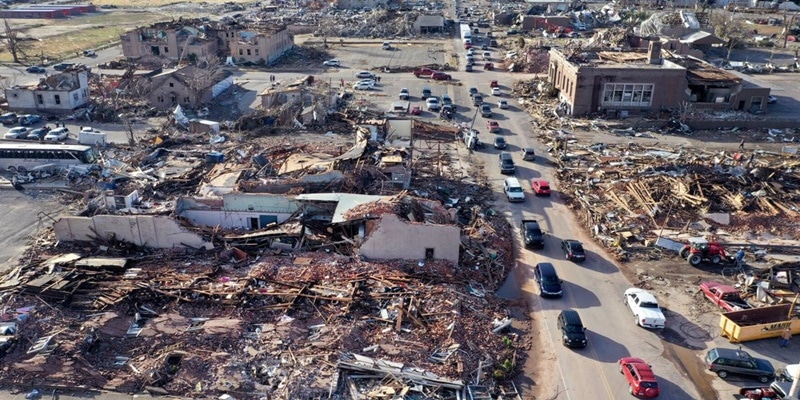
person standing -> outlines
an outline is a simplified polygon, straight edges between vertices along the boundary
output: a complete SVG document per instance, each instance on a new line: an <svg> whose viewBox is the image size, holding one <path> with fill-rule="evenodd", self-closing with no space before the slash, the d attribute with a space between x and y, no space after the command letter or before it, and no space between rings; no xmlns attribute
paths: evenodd
<svg viewBox="0 0 800 400"><path fill-rule="evenodd" d="M738 149L741 151L745 150L744 149L744 145L745 141L743 138L740 142Z"/></svg>
<svg viewBox="0 0 800 400"><path fill-rule="evenodd" d="M781 348L785 348L788 347L789 340L791 339L792 335L791 329L790 328L786 328L783 332L781 336L781 340L780 345Z"/></svg>
<svg viewBox="0 0 800 400"><path fill-rule="evenodd" d="M742 268L744 263L744 259L745 253L744 247L740 247L736 254L736 264L737 268Z"/></svg>

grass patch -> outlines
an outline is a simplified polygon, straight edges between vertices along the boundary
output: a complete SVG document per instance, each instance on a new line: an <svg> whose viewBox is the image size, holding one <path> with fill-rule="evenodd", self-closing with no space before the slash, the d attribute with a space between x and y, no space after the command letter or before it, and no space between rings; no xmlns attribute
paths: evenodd
<svg viewBox="0 0 800 400"><path fill-rule="evenodd" d="M168 5L187 3L197 3L218 4L222 4L230 2L239 3L251 3L255 1L251 0L204 0L200 1L190 0L139 0L133 2L129 0L95 0L91 3L98 7L107 6L114 6L122 8L160 7Z"/></svg>

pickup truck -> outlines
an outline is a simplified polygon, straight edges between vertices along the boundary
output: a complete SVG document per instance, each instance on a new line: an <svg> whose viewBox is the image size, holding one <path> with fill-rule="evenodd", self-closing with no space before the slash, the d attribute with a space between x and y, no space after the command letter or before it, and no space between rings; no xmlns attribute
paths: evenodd
<svg viewBox="0 0 800 400"><path fill-rule="evenodd" d="M412 72L415 76L416 77L424 77L429 78L435 71L431 69L427 68L422 68L420 69L416 69Z"/></svg>
<svg viewBox="0 0 800 400"><path fill-rule="evenodd" d="M699 286L705 297L718 306L726 312L748 309L753 308L743 299L742 299L737 289L731 286L716 282L702 282Z"/></svg>
<svg viewBox="0 0 800 400"><path fill-rule="evenodd" d="M665 318L663 313L660 308L656 299L653 295L644 289L636 288L630 288L624 291L624 301L631 310L635 317L635 323L641 327L650 328L665 328Z"/></svg>

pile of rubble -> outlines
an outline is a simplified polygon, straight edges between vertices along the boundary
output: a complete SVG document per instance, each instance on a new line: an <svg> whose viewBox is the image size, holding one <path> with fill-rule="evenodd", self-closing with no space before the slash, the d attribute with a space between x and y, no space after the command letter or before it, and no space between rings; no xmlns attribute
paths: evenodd
<svg viewBox="0 0 800 400"><path fill-rule="evenodd" d="M413 15L378 9L367 13L351 15L337 15L336 17L330 16L325 23L320 24L318 29L314 32L315 36L340 37L359 37L376 38L407 37L416 35L413 24L415 19Z"/></svg>

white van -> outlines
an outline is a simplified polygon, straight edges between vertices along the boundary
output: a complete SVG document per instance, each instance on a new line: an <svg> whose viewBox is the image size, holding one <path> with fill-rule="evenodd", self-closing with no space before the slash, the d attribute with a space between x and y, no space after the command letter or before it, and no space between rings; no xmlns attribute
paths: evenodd
<svg viewBox="0 0 800 400"><path fill-rule="evenodd" d="M509 202L525 202L525 194L523 189L518 179L514 177L509 177L504 180L504 191L506 195Z"/></svg>

